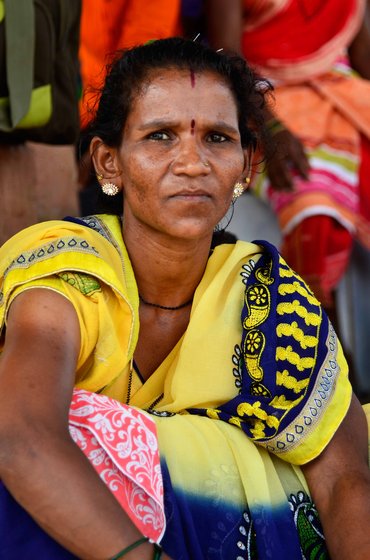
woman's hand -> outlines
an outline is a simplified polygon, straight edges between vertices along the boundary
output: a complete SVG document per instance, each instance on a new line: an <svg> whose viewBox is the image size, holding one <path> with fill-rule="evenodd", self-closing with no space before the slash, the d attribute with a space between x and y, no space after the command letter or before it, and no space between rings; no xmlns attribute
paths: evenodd
<svg viewBox="0 0 370 560"><path fill-rule="evenodd" d="M334 437L320 456L313 461L302 467L323 526L330 557L336 560L368 560L370 556L370 472L368 462L368 430L365 416L357 399L353 397L348 413Z"/></svg>
<svg viewBox="0 0 370 560"><path fill-rule="evenodd" d="M290 191L294 190L294 182L292 170L295 170L303 179L307 180L309 175L309 162L303 146L299 139L290 132L287 128L284 127L274 134L270 141L276 145L272 147L271 154L269 154L266 163L266 168L267 174L271 182L273 189L280 191Z"/></svg>

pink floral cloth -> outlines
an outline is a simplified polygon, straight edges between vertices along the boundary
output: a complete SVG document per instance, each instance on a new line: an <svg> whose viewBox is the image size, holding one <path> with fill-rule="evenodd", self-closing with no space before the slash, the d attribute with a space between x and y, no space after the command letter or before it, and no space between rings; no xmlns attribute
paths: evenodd
<svg viewBox="0 0 370 560"><path fill-rule="evenodd" d="M165 529L165 519L163 499L163 487L155 422L146 413L140 410L121 403L109 397L82 390L76 389L73 394L69 418L70 433L74 441L83 452L138 529L153 542L160 542Z"/></svg>

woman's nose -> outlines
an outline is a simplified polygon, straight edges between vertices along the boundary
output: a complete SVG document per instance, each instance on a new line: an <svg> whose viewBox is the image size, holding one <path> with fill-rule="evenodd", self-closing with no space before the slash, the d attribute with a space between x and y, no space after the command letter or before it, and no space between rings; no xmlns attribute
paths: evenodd
<svg viewBox="0 0 370 560"><path fill-rule="evenodd" d="M172 165L174 174L186 174L191 176L206 175L210 173L211 169L204 150L196 138L192 136L191 138L183 141L180 146L176 157Z"/></svg>

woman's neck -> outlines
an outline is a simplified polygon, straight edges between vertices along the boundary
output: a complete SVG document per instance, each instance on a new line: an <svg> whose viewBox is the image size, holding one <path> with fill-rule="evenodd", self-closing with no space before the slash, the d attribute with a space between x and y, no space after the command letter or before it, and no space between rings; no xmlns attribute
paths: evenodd
<svg viewBox="0 0 370 560"><path fill-rule="evenodd" d="M193 240L173 240L169 241L158 236L139 236L127 235L123 230L123 236L134 272L141 300L158 306L173 307L181 306L192 300L195 291L204 273L210 250L211 239Z"/></svg>
<svg viewBox="0 0 370 560"><path fill-rule="evenodd" d="M140 329L134 357L145 380L156 370L178 342L188 326L194 293L203 276L209 255L211 239L195 242L165 238L157 235L146 235L142 231L138 236L124 230L123 236L128 253L130 257L138 288L140 300L139 314L140 318Z"/></svg>

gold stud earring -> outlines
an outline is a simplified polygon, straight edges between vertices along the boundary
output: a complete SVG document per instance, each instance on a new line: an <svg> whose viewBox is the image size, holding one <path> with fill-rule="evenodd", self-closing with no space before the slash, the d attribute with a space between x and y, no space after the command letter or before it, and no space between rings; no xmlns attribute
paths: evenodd
<svg viewBox="0 0 370 560"><path fill-rule="evenodd" d="M238 182L234 184L234 187L232 201L235 202L237 198L239 198L243 193L245 189L242 183Z"/></svg>
<svg viewBox="0 0 370 560"><path fill-rule="evenodd" d="M110 182L106 182L101 185L102 191L105 195L110 196L114 196L118 194L119 190L118 186L115 184Z"/></svg>
<svg viewBox="0 0 370 560"><path fill-rule="evenodd" d="M250 177L246 177L245 180L246 185L249 186L251 181L251 178Z"/></svg>
<svg viewBox="0 0 370 560"><path fill-rule="evenodd" d="M99 173L97 173L96 176L98 180L102 180L104 178L103 175L102 175Z"/></svg>

